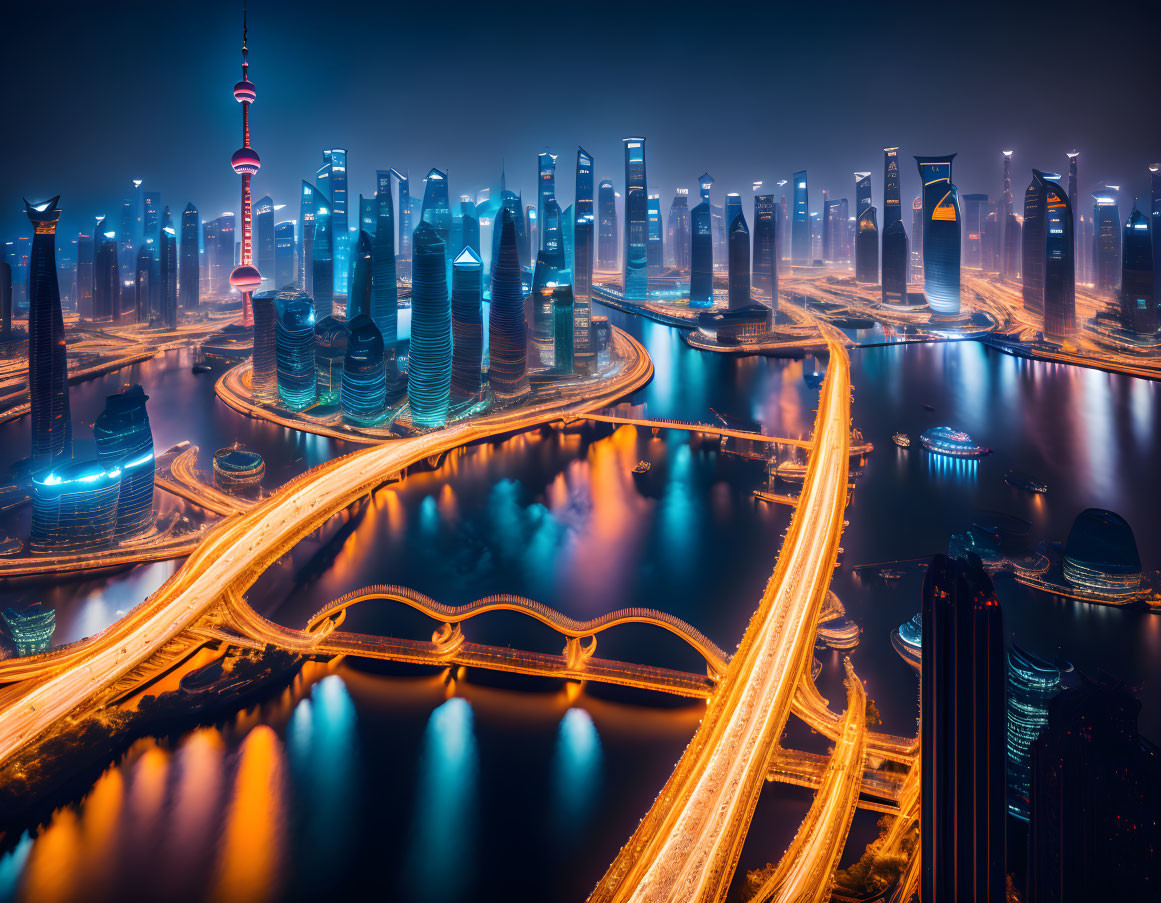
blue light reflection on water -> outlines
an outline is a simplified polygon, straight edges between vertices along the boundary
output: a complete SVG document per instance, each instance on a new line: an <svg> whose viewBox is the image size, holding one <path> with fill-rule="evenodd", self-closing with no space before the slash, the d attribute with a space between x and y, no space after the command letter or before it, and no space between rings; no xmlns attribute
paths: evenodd
<svg viewBox="0 0 1161 903"><path fill-rule="evenodd" d="M413 899L434 902L461 899L467 890L475 885L476 820L478 805L478 753L471 705L463 698L453 697L431 712L423 737L411 832L411 850L406 863L406 883Z"/></svg>
<svg viewBox="0 0 1161 903"><path fill-rule="evenodd" d="M699 525L697 495L697 488L693 485L692 451L687 441L674 445L670 445L668 478L659 509L660 527L660 549L666 560L666 566L672 572L685 572L696 566L697 559L692 553L697 547Z"/></svg>
<svg viewBox="0 0 1161 903"><path fill-rule="evenodd" d="M552 773L552 789L560 839L567 840L580 833L591 816L598 801L603 769L603 753L599 734L589 713L585 709L573 707L568 709L561 720L557 734Z"/></svg>
<svg viewBox="0 0 1161 903"><path fill-rule="evenodd" d="M0 903L5 903L14 899L27 861L33 846L33 839L29 833L25 831L16 847L0 858Z"/></svg>

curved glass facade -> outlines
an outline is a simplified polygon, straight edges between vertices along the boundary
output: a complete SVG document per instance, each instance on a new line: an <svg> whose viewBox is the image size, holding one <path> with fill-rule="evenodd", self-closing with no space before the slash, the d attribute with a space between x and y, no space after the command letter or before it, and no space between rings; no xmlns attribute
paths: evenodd
<svg viewBox="0 0 1161 903"><path fill-rule="evenodd" d="M291 411L299 411L314 405L316 398L316 372L314 355L315 317L312 299L304 293L296 291L284 291L276 294L276 363L278 392L285 406Z"/></svg>
<svg viewBox="0 0 1161 903"><path fill-rule="evenodd" d="M370 427L380 422L385 415L386 391L384 344L380 332L372 319L367 316L360 316L349 322L349 332L342 374L341 407L343 420L357 427Z"/></svg>
<svg viewBox="0 0 1161 903"><path fill-rule="evenodd" d="M488 334L489 354L489 388L497 399L503 401L518 398L529 391L527 372L527 331L519 256L516 244L516 226L509 209L503 208L500 213L499 239L491 273L491 291Z"/></svg>
<svg viewBox="0 0 1161 903"><path fill-rule="evenodd" d="M314 356L316 372L316 401L322 405L339 405L343 368L348 337L346 322L333 316L328 316L316 322L314 328Z"/></svg>
<svg viewBox="0 0 1161 903"><path fill-rule="evenodd" d="M752 291L762 300L768 303L772 310L777 311L778 277L776 206L773 194L755 196Z"/></svg>
<svg viewBox="0 0 1161 903"><path fill-rule="evenodd" d="M119 540L146 532L152 527L155 465L154 446L146 405L148 398L141 386L135 385L107 397L105 408L97 418L93 427L99 461L107 471L120 470L120 485L115 528L115 539Z"/></svg>
<svg viewBox="0 0 1161 903"><path fill-rule="evenodd" d="M440 427L447 421L451 373L451 313L446 274L446 244L432 224L422 221L413 234L412 319L408 374L408 394L411 419L414 426L421 428Z"/></svg>
<svg viewBox="0 0 1161 903"><path fill-rule="evenodd" d="M421 220L433 227L438 237L445 245L445 250L451 234L451 213L449 189L446 173L434 168L427 173L421 212Z"/></svg>
<svg viewBox="0 0 1161 903"><path fill-rule="evenodd" d="M1015 644L1008 651L1007 674L1007 778L1009 811L1027 820L1029 812L1030 774L1030 747L1048 721L1047 708L1049 701L1059 692L1061 683L1061 669L1032 655Z"/></svg>
<svg viewBox="0 0 1161 903"><path fill-rule="evenodd" d="M574 316L572 287L566 283L556 285L551 291L553 318L553 348L554 352L553 369L560 375L572 374L574 370L573 350L574 336Z"/></svg>
<svg viewBox="0 0 1161 903"><path fill-rule="evenodd" d="M32 482L33 509L30 548L33 552L74 553L107 547L114 541L122 471L116 467L109 471L100 461L70 462Z"/></svg>
<svg viewBox="0 0 1161 903"><path fill-rule="evenodd" d="M29 310L29 385L31 416L32 455L35 465L46 466L71 454L72 431L68 384L66 346L55 255L55 233L60 214L57 196L41 205L26 205L26 213L35 231L30 254L28 272Z"/></svg>
<svg viewBox="0 0 1161 903"><path fill-rule="evenodd" d="M472 399L480 396L482 389L483 326L482 317L482 281L483 267L481 257L470 247L465 247L453 262L452 321L453 347L451 386L452 396L458 399Z"/></svg>
<svg viewBox="0 0 1161 903"><path fill-rule="evenodd" d="M1043 275L1044 334L1053 338L1066 338L1076 333L1075 291L1075 251L1073 214L1068 195L1059 183L1045 179L1045 198Z"/></svg>
<svg viewBox="0 0 1161 903"><path fill-rule="evenodd" d="M710 203L704 199L690 212L691 232L691 251L690 306L696 308L708 308L713 306L713 254Z"/></svg>
<svg viewBox="0 0 1161 903"><path fill-rule="evenodd" d="M961 308L961 242L960 233L961 214L958 190L952 182L952 162L956 154L945 156L915 157L923 185L922 203L923 217L922 252L925 292L929 306L935 315L957 316Z"/></svg>
<svg viewBox="0 0 1161 903"><path fill-rule="evenodd" d="M251 384L251 397L256 401L264 403L275 403L278 399L277 367L276 358L276 292L268 291L255 294L252 298L252 306L254 319Z"/></svg>

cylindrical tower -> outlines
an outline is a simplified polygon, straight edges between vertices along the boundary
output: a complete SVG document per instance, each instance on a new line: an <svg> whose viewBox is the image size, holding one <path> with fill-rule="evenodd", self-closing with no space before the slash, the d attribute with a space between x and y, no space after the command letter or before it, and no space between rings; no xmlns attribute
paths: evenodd
<svg viewBox="0 0 1161 903"><path fill-rule="evenodd" d="M246 8L244 3L242 59L242 80L234 86L234 97L242 106L242 122L243 144L232 156L231 163L233 170L241 176L241 208L242 240L240 265L234 268L229 282L243 294L243 326L253 326L251 303L252 292L261 284L261 275L252 260L251 176L261 168L258 154L250 147L248 114L249 106L256 98L256 89L248 77Z"/></svg>

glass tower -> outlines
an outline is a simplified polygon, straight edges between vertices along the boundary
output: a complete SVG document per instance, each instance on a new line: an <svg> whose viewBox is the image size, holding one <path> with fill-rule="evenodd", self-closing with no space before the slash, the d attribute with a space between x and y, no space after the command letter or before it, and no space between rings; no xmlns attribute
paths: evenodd
<svg viewBox="0 0 1161 903"><path fill-rule="evenodd" d="M1094 231L1092 252L1094 285L1098 291L1113 292L1117 286L1121 268L1121 226L1119 215L1118 190L1112 187L1105 187L1094 193L1094 209L1093 213Z"/></svg>
<svg viewBox="0 0 1161 903"><path fill-rule="evenodd" d="M295 233L295 223L292 219L275 224L275 256L274 285L277 290L296 283L297 271L295 261L296 238Z"/></svg>
<svg viewBox="0 0 1161 903"><path fill-rule="evenodd" d="M384 347L394 347L397 337L397 312L398 306L395 252L394 215L391 180L394 170L378 170L377 175L377 221L373 245L371 318L378 330Z"/></svg>
<svg viewBox="0 0 1161 903"><path fill-rule="evenodd" d="M884 157L884 236L888 226L893 222L902 220L902 215L898 153L899 147L883 147Z"/></svg>
<svg viewBox="0 0 1161 903"><path fill-rule="evenodd" d="M31 421L31 449L35 466L51 466L54 462L71 454L72 431L69 399L66 346L55 256L55 233L60 214L58 196L38 205L26 204L25 211L34 229L28 272L29 302L29 368L28 375Z"/></svg>
<svg viewBox="0 0 1161 903"><path fill-rule="evenodd" d="M743 212L739 209L730 221L728 248L728 305L730 310L736 310L747 306L751 303L750 294L750 234Z"/></svg>
<svg viewBox="0 0 1161 903"><path fill-rule="evenodd" d="M539 153L538 158L538 192L537 223L542 224L546 223L547 203L556 199L555 192L555 175L557 155L548 153ZM543 233L537 251L543 249L546 237Z"/></svg>
<svg viewBox="0 0 1161 903"><path fill-rule="evenodd" d="M616 270L618 253L618 224L616 214L616 195L613 183L609 180L604 180L599 183L598 194L598 229L597 266L604 271Z"/></svg>
<svg viewBox="0 0 1161 903"><path fill-rule="evenodd" d="M1046 723L1048 703L1061 687L1061 669L1033 655L1016 645L1012 645L1007 658L1007 779L1009 812L1026 820L1029 814L1030 774L1030 747Z"/></svg>
<svg viewBox="0 0 1161 903"><path fill-rule="evenodd" d="M316 322L314 326L314 363L316 371L316 402L321 405L339 405L343 370L348 338L346 322L333 316L328 316Z"/></svg>
<svg viewBox="0 0 1161 903"><path fill-rule="evenodd" d="M465 247L453 262L452 319L452 356L451 395L458 400L473 400L480 397L482 390L483 328L482 313L482 287L483 263L478 253L472 247Z"/></svg>
<svg viewBox="0 0 1161 903"><path fill-rule="evenodd" d="M313 294L313 249L316 200L316 190L310 182L302 181L301 186L300 211L300 242L298 262L298 288L309 294Z"/></svg>
<svg viewBox="0 0 1161 903"><path fill-rule="evenodd" d="M688 189L678 188L670 206L668 225L668 241L673 266L682 274L688 273L690 265L690 228L688 198Z"/></svg>
<svg viewBox="0 0 1161 903"><path fill-rule="evenodd" d="M573 288L575 324L574 329L574 362L578 371L585 375L590 374L596 370L596 356L591 334L592 302L591 288L594 262L594 207L593 158L582 148L578 148L576 168L573 240Z"/></svg>
<svg viewBox="0 0 1161 903"><path fill-rule="evenodd" d="M527 372L527 329L519 254L517 249L516 224L511 211L506 206L499 211L499 241L491 272L491 294L488 329L490 390L498 401L503 402L519 398L529 391Z"/></svg>
<svg viewBox="0 0 1161 903"><path fill-rule="evenodd" d="M284 405L291 411L301 411L315 404L317 386L314 350L315 316L312 299L302 291L278 291L275 296L276 315L276 367L278 391Z"/></svg>
<svg viewBox="0 0 1161 903"><path fill-rule="evenodd" d="M869 206L859 214L855 244L855 267L856 281L865 284L875 284L879 282L878 265L879 261L878 232L875 206Z"/></svg>
<svg viewBox="0 0 1161 903"><path fill-rule="evenodd" d="M349 331L342 373L341 404L342 417L344 421L357 427L372 427L383 419L386 403L385 355L383 338L370 316L360 315L349 322Z"/></svg>
<svg viewBox="0 0 1161 903"><path fill-rule="evenodd" d="M398 185L399 219L399 236L398 255L399 259L405 262L409 273L412 254L412 222L413 210L409 187L409 180L407 176L393 169Z"/></svg>
<svg viewBox="0 0 1161 903"><path fill-rule="evenodd" d="M99 462L94 460L61 464L46 476L32 480L33 509L30 548L33 552L75 553L107 547L114 542L117 520L117 506L121 484L119 467L109 471Z"/></svg>
<svg viewBox="0 0 1161 903"><path fill-rule="evenodd" d="M345 293L348 289L348 271L350 252L350 238L348 226L348 190L346 149L334 148L323 151L323 164L318 171L316 181L323 195L329 194L330 199L327 203L331 217L332 248L333 260L332 270L333 284L329 294L336 292ZM316 303L319 296L316 289Z"/></svg>
<svg viewBox="0 0 1161 903"><path fill-rule="evenodd" d="M316 199L314 229L314 241L311 249L312 257L311 264L313 275L315 315L321 319L333 314L334 306L334 275L335 261L333 256L332 233L332 220L330 203L323 193L316 189Z"/></svg>
<svg viewBox="0 0 1161 903"><path fill-rule="evenodd" d="M1123 328L1139 335L1151 335L1159 329L1158 300L1154 295L1156 260L1153 256L1153 250L1148 219L1134 207L1124 227L1121 282L1119 294L1121 324Z"/></svg>
<svg viewBox="0 0 1161 903"><path fill-rule="evenodd" d="M812 232L809 211L807 175L806 171L795 172L793 180L794 190L794 202L791 232L791 256L793 265L810 265L812 258L811 250L812 240Z"/></svg>
<svg viewBox="0 0 1161 903"><path fill-rule="evenodd" d="M254 210L256 233L256 241L255 256L258 269L262 276L262 288L266 290L278 287L274 285L275 261L275 242L274 203L270 196L265 196L256 203Z"/></svg>
<svg viewBox="0 0 1161 903"><path fill-rule="evenodd" d="M773 194L756 195L754 203L754 240L752 289L757 296L768 303L773 311L777 312L778 300L777 225L776 216L776 205Z"/></svg>
<svg viewBox="0 0 1161 903"><path fill-rule="evenodd" d="M255 294L252 298L254 325L251 383L251 398L257 402L274 404L278 399L278 391L276 353L276 299L278 292L268 291ZM299 294L290 286L286 286L293 295Z"/></svg>
<svg viewBox="0 0 1161 903"><path fill-rule="evenodd" d="M691 210L691 249L690 306L696 308L708 308L713 306L713 248L710 204L708 200L703 200Z"/></svg>
<svg viewBox="0 0 1161 903"><path fill-rule="evenodd" d="M439 238L446 246L451 237L451 212L448 181L446 173L433 168L427 174L421 211L421 220L431 225Z"/></svg>
<svg viewBox="0 0 1161 903"><path fill-rule="evenodd" d="M574 370L574 343L575 317L573 309L573 294L571 284L559 283L551 289L553 318L553 368L556 373L562 375L571 375Z"/></svg>
<svg viewBox="0 0 1161 903"><path fill-rule="evenodd" d="M200 303L199 286L200 254L199 249L200 218L196 207L190 202L183 211L181 219L181 233L179 287L179 300L183 309L196 309Z"/></svg>
<svg viewBox="0 0 1161 903"><path fill-rule="evenodd" d="M99 461L109 473L119 471L120 483L117 506L114 539L119 540L144 533L152 527L155 470L154 445L146 405L148 398L140 385L133 385L116 394L107 396L105 408L97 418L93 427Z"/></svg>
<svg viewBox="0 0 1161 903"><path fill-rule="evenodd" d="M116 237L113 231L98 232L99 239L94 261L93 301L94 309L94 320L117 320L119 304L120 282L118 267Z"/></svg>
<svg viewBox="0 0 1161 903"><path fill-rule="evenodd" d="M932 311L936 316L954 316L960 313L960 268L961 256L960 225L961 215L957 188L952 182L952 162L956 154L945 156L915 156L923 186L922 203L923 224L922 255L926 298Z"/></svg>
<svg viewBox="0 0 1161 903"><path fill-rule="evenodd" d="M625 153L625 214L624 258L622 269L623 295L625 299L645 299L648 291L647 251L648 235L648 205L644 137L623 138Z"/></svg>
<svg viewBox="0 0 1161 903"><path fill-rule="evenodd" d="M446 245L431 222L421 221L413 236L412 322L408 374L408 396L412 424L418 428L435 428L445 425L448 415L452 357L451 310L447 286Z"/></svg>
<svg viewBox="0 0 1161 903"><path fill-rule="evenodd" d="M373 248L371 236L364 230L360 230L354 257L354 276L347 303L346 319L353 319L362 314L370 315L372 282L373 256Z"/></svg>
<svg viewBox="0 0 1161 903"><path fill-rule="evenodd" d="M663 259L664 259L662 218L659 195L650 195L648 199L648 224L647 263L649 275L660 275L663 267Z"/></svg>
<svg viewBox="0 0 1161 903"><path fill-rule="evenodd" d="M908 243L906 230L901 219L896 218L885 227L882 238L882 303L886 305L900 306L907 303L908 265Z"/></svg>
<svg viewBox="0 0 1161 903"><path fill-rule="evenodd" d="M136 260L135 285L136 319L138 323L149 323L151 314L150 307L151 284L153 277L154 248L152 239L146 239L140 247Z"/></svg>
<svg viewBox="0 0 1161 903"><path fill-rule="evenodd" d="M1067 194L1059 182L1049 180L1042 174L1034 171L1034 175L1045 179L1044 245L1043 258L1043 294L1044 332L1046 336L1056 339L1072 336L1076 331L1075 296L1075 251L1073 211Z"/></svg>
<svg viewBox="0 0 1161 903"><path fill-rule="evenodd" d="M165 209L164 224L161 230L160 265L159 321L171 330L177 328L177 297L178 293L177 248L176 234L168 208Z"/></svg>

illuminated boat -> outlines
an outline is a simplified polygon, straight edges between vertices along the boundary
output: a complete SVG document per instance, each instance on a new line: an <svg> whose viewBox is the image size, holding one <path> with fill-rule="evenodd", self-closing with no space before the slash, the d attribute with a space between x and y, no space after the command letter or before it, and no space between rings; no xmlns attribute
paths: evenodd
<svg viewBox="0 0 1161 903"><path fill-rule="evenodd" d="M902 448L909 448L911 444L910 437L905 433L897 432L893 434L892 439L896 445Z"/></svg>
<svg viewBox="0 0 1161 903"><path fill-rule="evenodd" d="M1005 482L1014 488L1036 493L1046 493L1048 488L1046 483L1028 475L1015 471L1009 471L1004 478Z"/></svg>
<svg viewBox="0 0 1161 903"><path fill-rule="evenodd" d="M633 473L639 475L647 474L651 468L651 463L641 459L633 469Z"/></svg>
<svg viewBox="0 0 1161 903"><path fill-rule="evenodd" d="M916 670L920 670L921 664L922 632L922 616L920 612L891 632L891 642L893 647L909 666Z"/></svg>
<svg viewBox="0 0 1161 903"><path fill-rule="evenodd" d="M966 433L947 426L937 426L924 431L920 436L920 443L931 453L961 458L978 458L990 454L990 449L980 446Z"/></svg>

